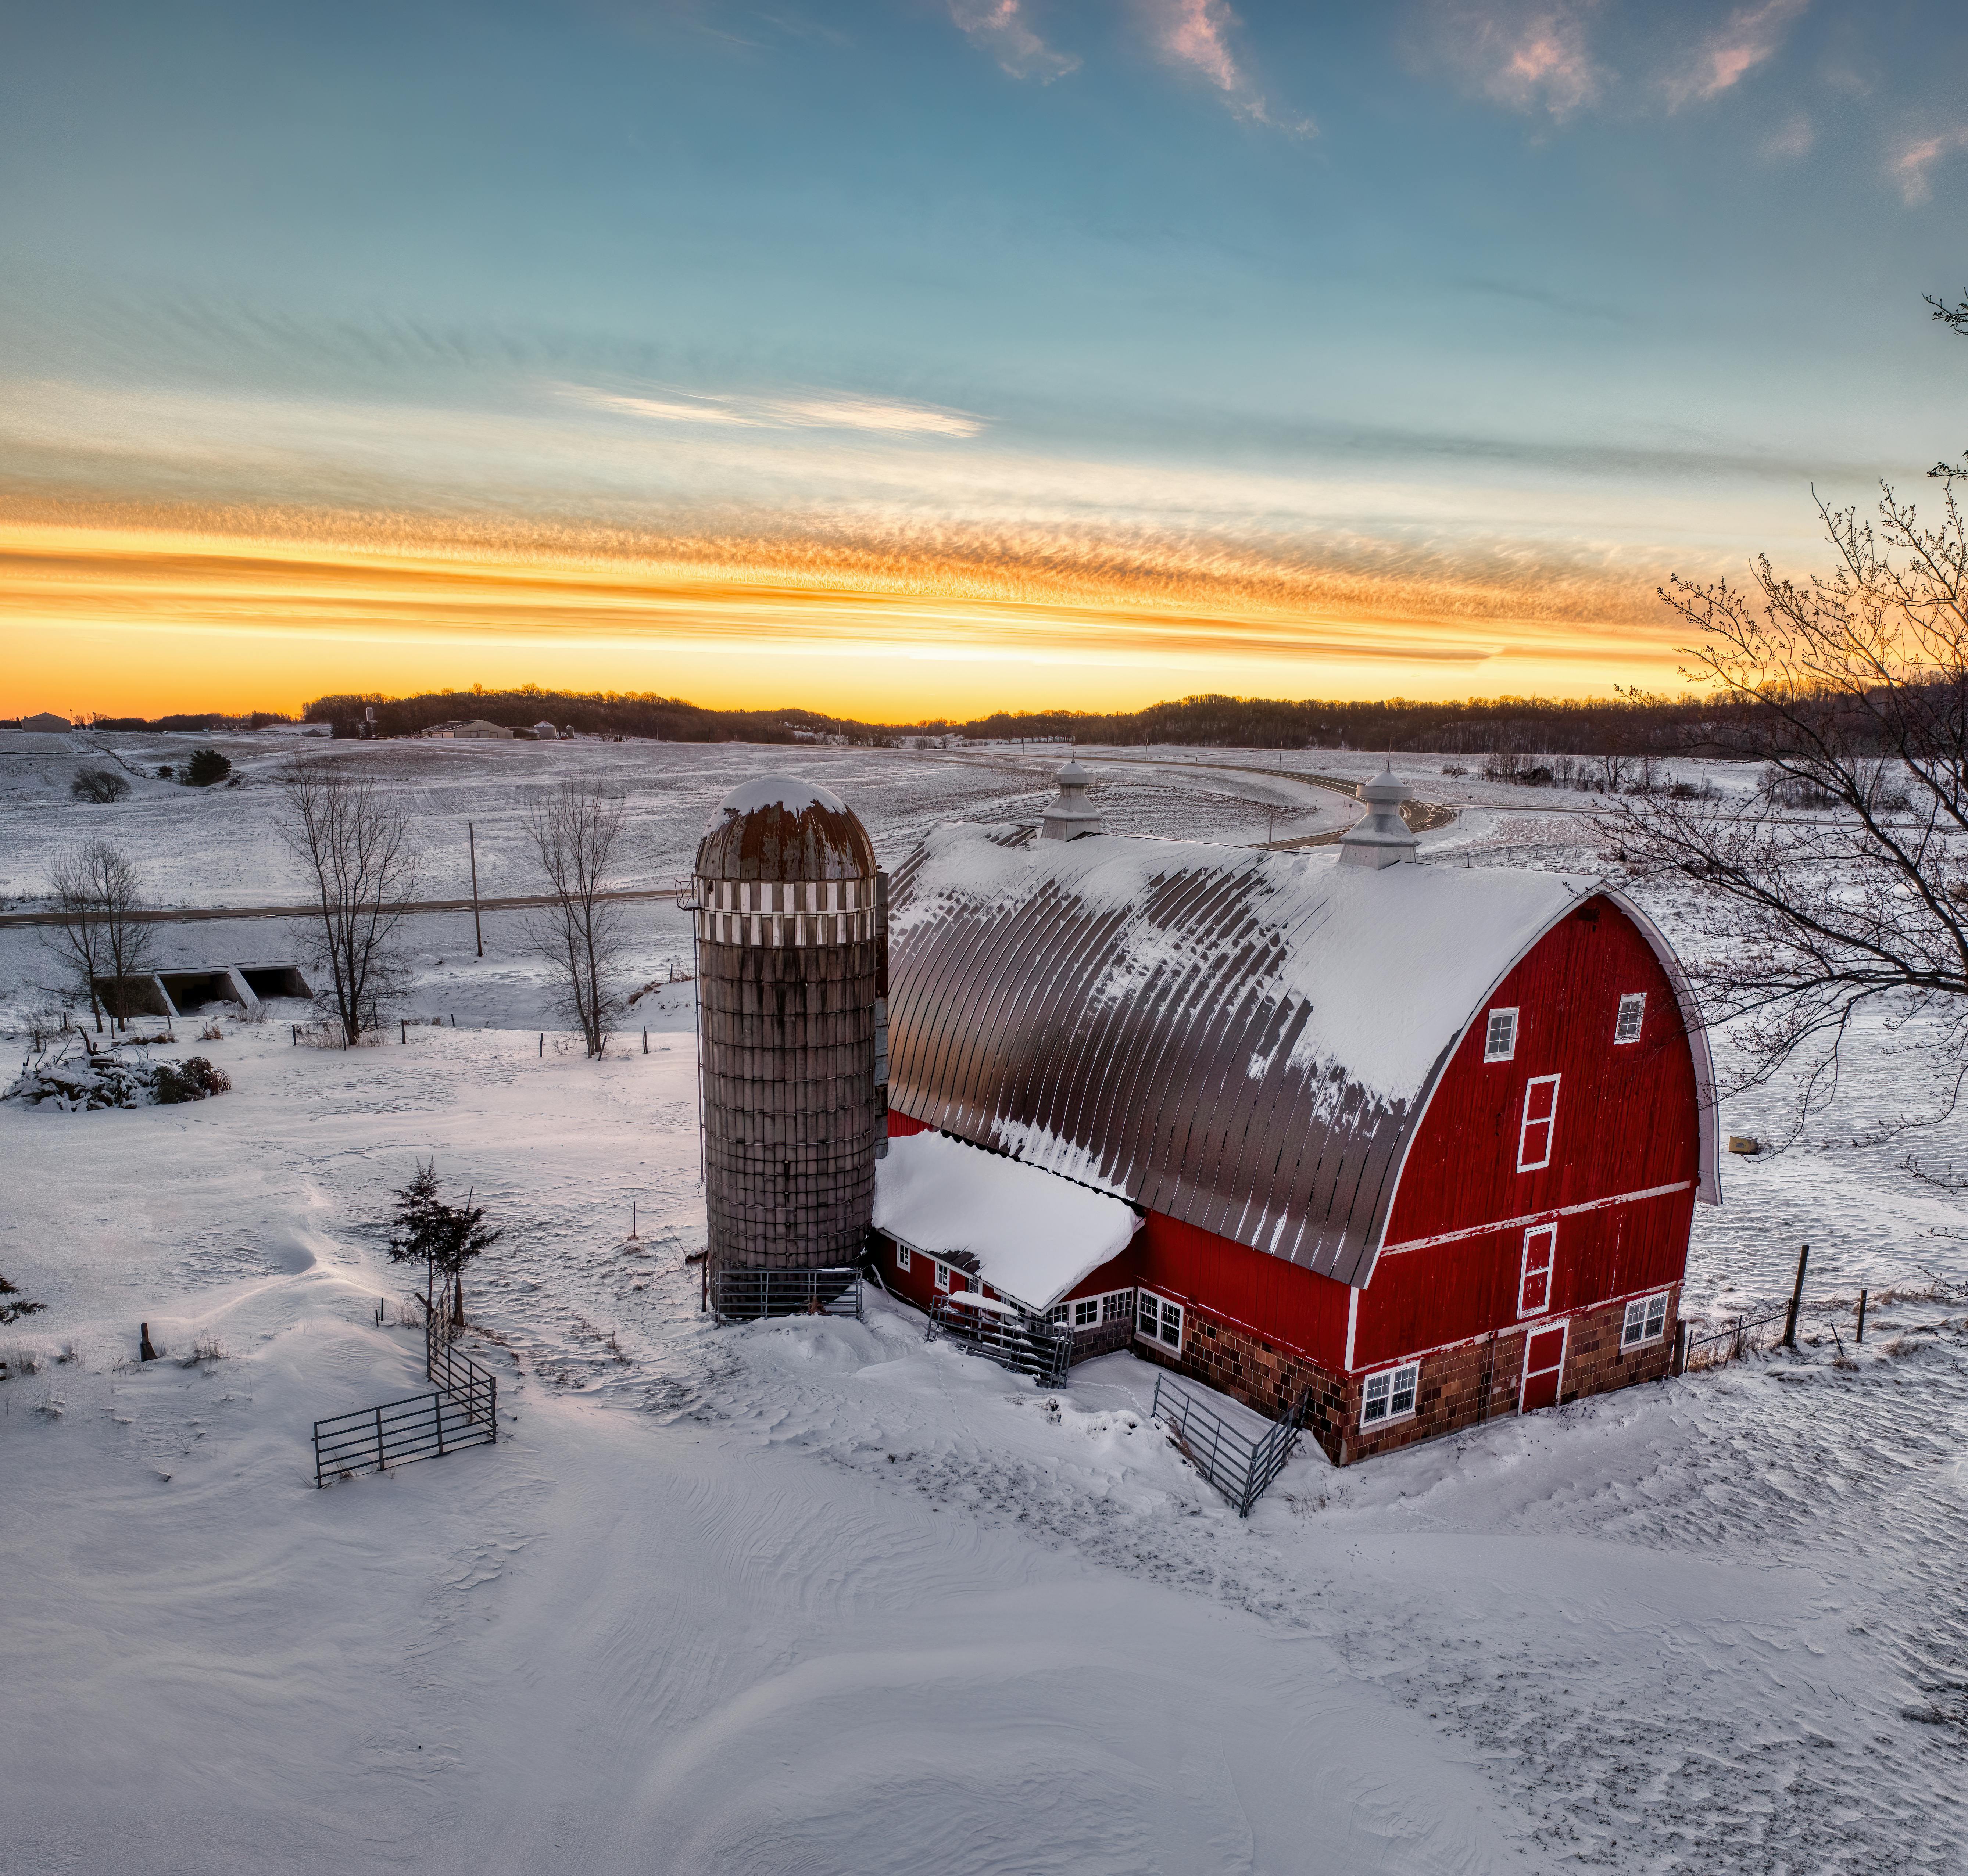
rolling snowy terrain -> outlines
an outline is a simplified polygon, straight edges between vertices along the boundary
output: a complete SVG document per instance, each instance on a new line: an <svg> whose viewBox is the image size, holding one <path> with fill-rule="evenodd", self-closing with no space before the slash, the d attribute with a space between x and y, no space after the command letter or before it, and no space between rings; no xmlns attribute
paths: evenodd
<svg viewBox="0 0 1968 1876"><path fill-rule="evenodd" d="M1953 1871L1963 1861L1959 1792L1968 1736L1968 1255L1947 1198L1850 1139L1895 1111L1894 1059L1872 1038L1836 1114L1792 1150L1724 1166L1725 1207L1698 1210L1685 1310L1713 1319L1782 1300L1801 1241L1813 1246L1802 1348L1472 1431L1340 1473L1307 1445L1248 1522L1238 1521L1149 1421L1154 1371L1122 1354L1083 1366L1054 1394L923 1338L922 1318L877 1294L862 1323L823 1318L717 1329L698 1312L696 1085L688 995L597 1064L542 1026L542 984L498 914L476 959L467 919L419 917L415 1008L459 1020L351 1052L294 1046L285 1026L235 1023L160 1051L212 1057L234 1091L199 1105L75 1114L0 1105L0 1270L47 1309L0 1334L0 1870L866 1871ZM667 885L723 790L768 766L796 766L847 795L892 865L934 820L1036 816L1058 751L884 752L571 744L335 748L384 766L417 797L434 897L463 890L462 820L476 820L483 892L528 891L520 819L529 790L591 765L631 794L636 885ZM311 1422L422 1388L406 1273L384 1255L390 1190L431 1154L448 1187L472 1187L508 1234L468 1282L474 1354L501 1376L501 1444L316 1492ZM68 801L65 749L0 750L0 891L28 900L54 849L97 831L128 841L159 899L199 906L286 903L299 889L271 835L270 772L293 739L220 739L248 782L207 796L157 784L106 810ZM1249 842L1338 828L1345 804L1290 774L1365 775L1365 756L1131 750L1093 763L1110 829ZM1465 810L1427 843L1437 859L1602 865L1573 797L1521 794L1410 764L1419 794ZM184 959L290 954L267 919L161 927ZM0 1001L18 1017L47 969L31 928L0 929ZM638 968L688 956L682 915L657 900L631 903ZM1918 1143L1923 1160L1968 1160L1968 1134L1951 1124ZM1774 1130L1775 1095L1724 1116L1730 1131ZM1860 1287L1873 1299L1864 1346L1851 1341ZM167 1358L135 1363L142 1321ZM133 765L173 759L119 740Z"/></svg>

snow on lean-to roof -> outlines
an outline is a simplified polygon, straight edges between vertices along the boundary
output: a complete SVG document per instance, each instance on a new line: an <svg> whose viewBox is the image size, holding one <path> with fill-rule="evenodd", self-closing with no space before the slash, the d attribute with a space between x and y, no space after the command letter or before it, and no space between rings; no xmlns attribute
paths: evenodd
<svg viewBox="0 0 1968 1876"><path fill-rule="evenodd" d="M1128 1205L1037 1169L930 1131L891 1139L885 1157L877 1161L875 1227L932 1257L966 1251L978 1259L978 1276L1034 1309L1047 1307L1128 1244L1138 1221Z"/></svg>

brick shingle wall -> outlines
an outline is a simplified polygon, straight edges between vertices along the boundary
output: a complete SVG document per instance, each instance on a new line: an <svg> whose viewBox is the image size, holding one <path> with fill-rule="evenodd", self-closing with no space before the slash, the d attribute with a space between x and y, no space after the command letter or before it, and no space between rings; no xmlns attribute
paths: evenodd
<svg viewBox="0 0 1968 1876"><path fill-rule="evenodd" d="M1359 1420L1364 1376L1339 1375L1232 1325L1212 1321L1193 1307L1187 1315L1181 1355L1136 1341L1136 1354L1203 1381L1274 1418L1281 1415L1304 1389L1314 1390L1307 1431L1335 1464L1349 1464L1516 1412L1525 1337L1522 1327L1422 1357L1415 1414L1377 1429L1362 1429ZM1666 1335L1652 1343L1623 1350L1623 1301L1571 1317L1560 1390L1562 1403L1665 1376L1669 1370L1678 1286L1669 1292ZM1541 1318L1524 1326L1533 1329L1551 1325Z"/></svg>

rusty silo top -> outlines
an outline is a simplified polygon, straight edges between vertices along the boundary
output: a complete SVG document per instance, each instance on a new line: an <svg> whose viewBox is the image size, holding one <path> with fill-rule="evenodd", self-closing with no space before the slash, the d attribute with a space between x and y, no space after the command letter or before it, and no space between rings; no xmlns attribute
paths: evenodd
<svg viewBox="0 0 1968 1876"><path fill-rule="evenodd" d="M871 878L877 870L872 843L859 818L833 791L795 775L768 775L742 784L727 795L714 812L700 843L694 870L699 878L714 881L812 881Z"/></svg>

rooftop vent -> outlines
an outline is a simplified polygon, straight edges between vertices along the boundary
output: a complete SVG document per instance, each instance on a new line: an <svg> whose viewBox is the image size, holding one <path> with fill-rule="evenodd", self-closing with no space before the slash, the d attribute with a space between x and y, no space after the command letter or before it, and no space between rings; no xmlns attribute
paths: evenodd
<svg viewBox="0 0 1968 1876"><path fill-rule="evenodd" d="M1045 811L1041 829L1041 839L1067 840L1102 831L1099 813L1086 799L1086 791L1091 777L1076 760L1070 759L1054 776L1060 792Z"/></svg>
<svg viewBox="0 0 1968 1876"><path fill-rule="evenodd" d="M1391 774L1390 764L1381 775L1360 785L1356 795L1368 805L1368 814L1341 837L1340 863L1383 868L1413 859L1418 850L1419 839L1406 825L1401 812L1402 804L1411 797L1406 784Z"/></svg>

